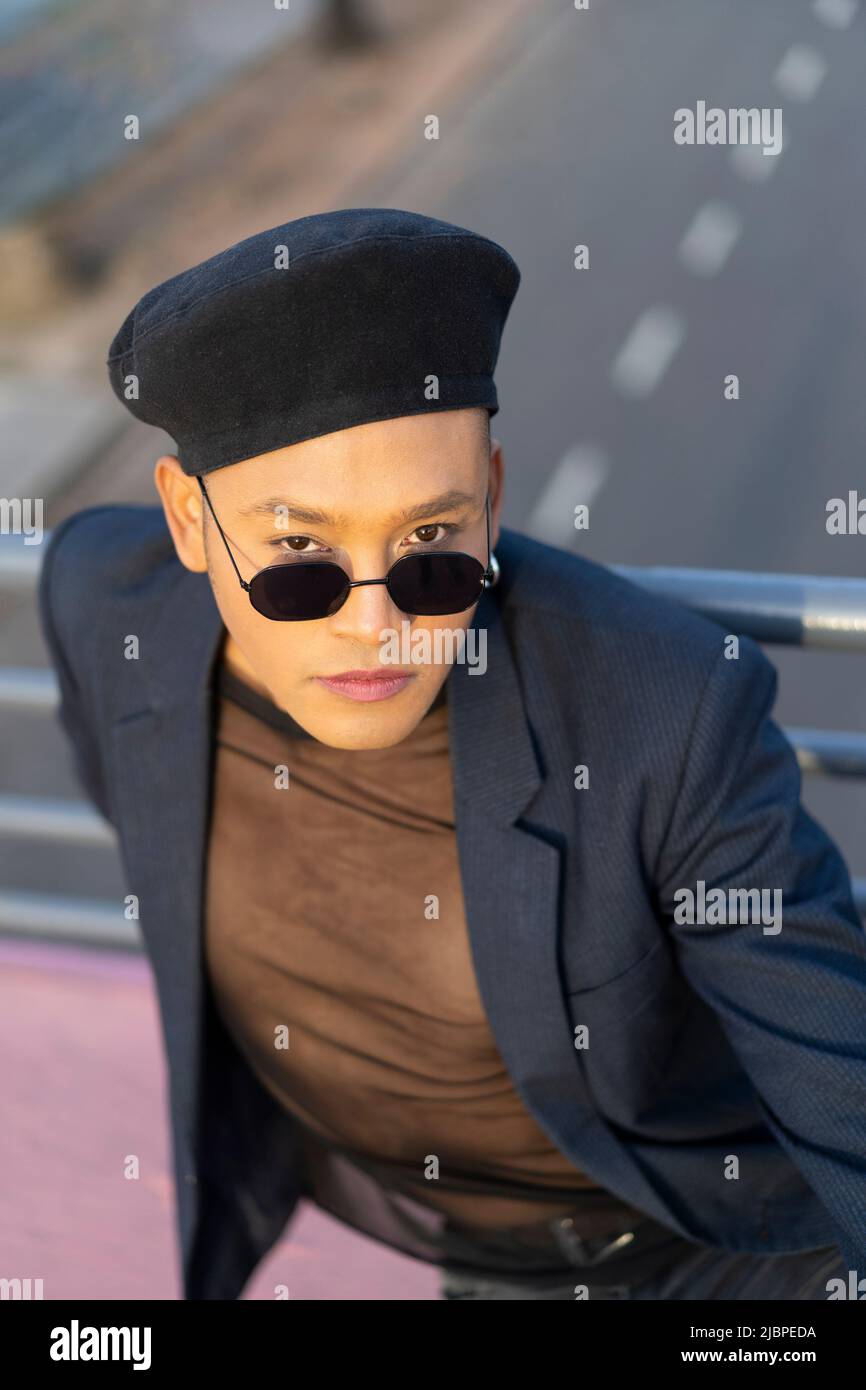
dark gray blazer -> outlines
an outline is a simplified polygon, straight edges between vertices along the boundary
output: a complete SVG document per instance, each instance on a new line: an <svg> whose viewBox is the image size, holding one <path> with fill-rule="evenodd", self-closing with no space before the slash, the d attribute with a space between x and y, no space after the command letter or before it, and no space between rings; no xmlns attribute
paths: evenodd
<svg viewBox="0 0 866 1390"><path fill-rule="evenodd" d="M605 568L503 528L497 550L503 579L477 606L473 624L487 629L487 674L456 665L449 676L449 716L458 847L469 931L479 988L502 1057L528 1110L579 1170L684 1236L732 1251L788 1252L838 1243L851 1268L866 1276L866 944L844 863L830 839L799 805L800 778L793 751L771 718L776 672L755 643L742 638L738 660L725 658L722 629L623 580ZM202 963L202 905L211 775L212 676L223 627L207 578L180 565L160 507L101 506L77 513L56 528L47 549L38 592L41 622L63 693L60 712L85 788L118 833L128 891L139 896L142 936L156 979L168 1068L184 1297L235 1299L296 1208L298 1196L294 1124L255 1079L217 1019ZM674 921L675 893L700 881L709 887L782 889L784 926L774 935L752 920L738 925L682 925ZM129 634L139 637L138 660L123 656ZM575 788L576 766L588 767L589 787Z"/></svg>

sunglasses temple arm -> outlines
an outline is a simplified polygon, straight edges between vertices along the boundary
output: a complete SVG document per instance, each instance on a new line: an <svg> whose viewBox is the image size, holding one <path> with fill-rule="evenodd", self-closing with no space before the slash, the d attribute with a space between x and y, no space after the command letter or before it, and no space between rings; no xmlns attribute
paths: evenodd
<svg viewBox="0 0 866 1390"><path fill-rule="evenodd" d="M487 545L487 564L485 574L485 578L492 578L493 572L491 565L490 523L490 499L488 490L486 501L486 523Z"/></svg>
<svg viewBox="0 0 866 1390"><path fill-rule="evenodd" d="M197 477L198 484L221 536L234 569L242 588L248 591L250 586L243 579L238 568L227 539L223 531L215 512L201 477Z"/></svg>

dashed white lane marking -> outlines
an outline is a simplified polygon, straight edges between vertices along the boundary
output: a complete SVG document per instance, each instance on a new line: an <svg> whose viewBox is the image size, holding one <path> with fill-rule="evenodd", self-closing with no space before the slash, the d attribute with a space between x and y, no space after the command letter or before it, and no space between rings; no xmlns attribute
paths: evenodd
<svg viewBox="0 0 866 1390"><path fill-rule="evenodd" d="M798 44L791 47L782 59L774 75L774 81L784 97L793 100L803 102L811 100L819 89L827 70L827 64L821 55L815 50L805 45Z"/></svg>
<svg viewBox="0 0 866 1390"><path fill-rule="evenodd" d="M609 469L606 457L602 450L592 444L580 444L569 449L548 481L529 518L527 528L530 535L545 542L562 546L568 546L575 537L575 507L581 504L589 506L605 482Z"/></svg>
<svg viewBox="0 0 866 1390"><path fill-rule="evenodd" d="M858 11L859 7L859 0L814 0L812 8L815 16L829 27L841 30L849 27Z"/></svg>
<svg viewBox="0 0 866 1390"><path fill-rule="evenodd" d="M654 306L644 312L636 322L616 357L611 370L612 381L621 393L632 398L646 398L656 388L685 337L685 324L680 314L666 306Z"/></svg>
<svg viewBox="0 0 866 1390"><path fill-rule="evenodd" d="M784 150L784 130L782 130L779 153L764 155L761 144L739 144L731 146L729 155L731 166L737 174L750 182L758 183L767 181L777 168Z"/></svg>
<svg viewBox="0 0 866 1390"><path fill-rule="evenodd" d="M709 277L719 272L726 262L741 233L742 223L740 216L729 204L717 200L709 202L699 209L681 242L678 251L680 262L693 274Z"/></svg>

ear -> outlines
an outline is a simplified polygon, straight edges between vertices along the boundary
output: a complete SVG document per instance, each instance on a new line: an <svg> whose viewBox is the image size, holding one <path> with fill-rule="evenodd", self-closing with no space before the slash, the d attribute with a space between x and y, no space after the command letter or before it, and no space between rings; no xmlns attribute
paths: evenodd
<svg viewBox="0 0 866 1390"><path fill-rule="evenodd" d="M203 501L197 480L185 474L177 457L172 455L163 455L156 462L154 470L154 482L162 504L178 557L185 567L194 572L205 572L207 568L203 531Z"/></svg>

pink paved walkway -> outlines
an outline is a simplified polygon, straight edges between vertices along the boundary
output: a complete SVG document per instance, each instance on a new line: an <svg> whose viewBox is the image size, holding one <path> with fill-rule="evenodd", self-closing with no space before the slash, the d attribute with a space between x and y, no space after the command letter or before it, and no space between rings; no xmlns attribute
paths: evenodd
<svg viewBox="0 0 866 1390"><path fill-rule="evenodd" d="M0 941L0 1168L0 1276L42 1278L45 1299L177 1299L180 1295L175 1248L164 1069L157 1006L148 965L143 957L6 939ZM246 1299L272 1299L275 1284L287 1284L290 1298L332 1300L425 1300L439 1297L435 1270L355 1234L305 1202L249 1284ZM138 1156L141 1175L136 1181L123 1177L126 1155Z"/></svg>

